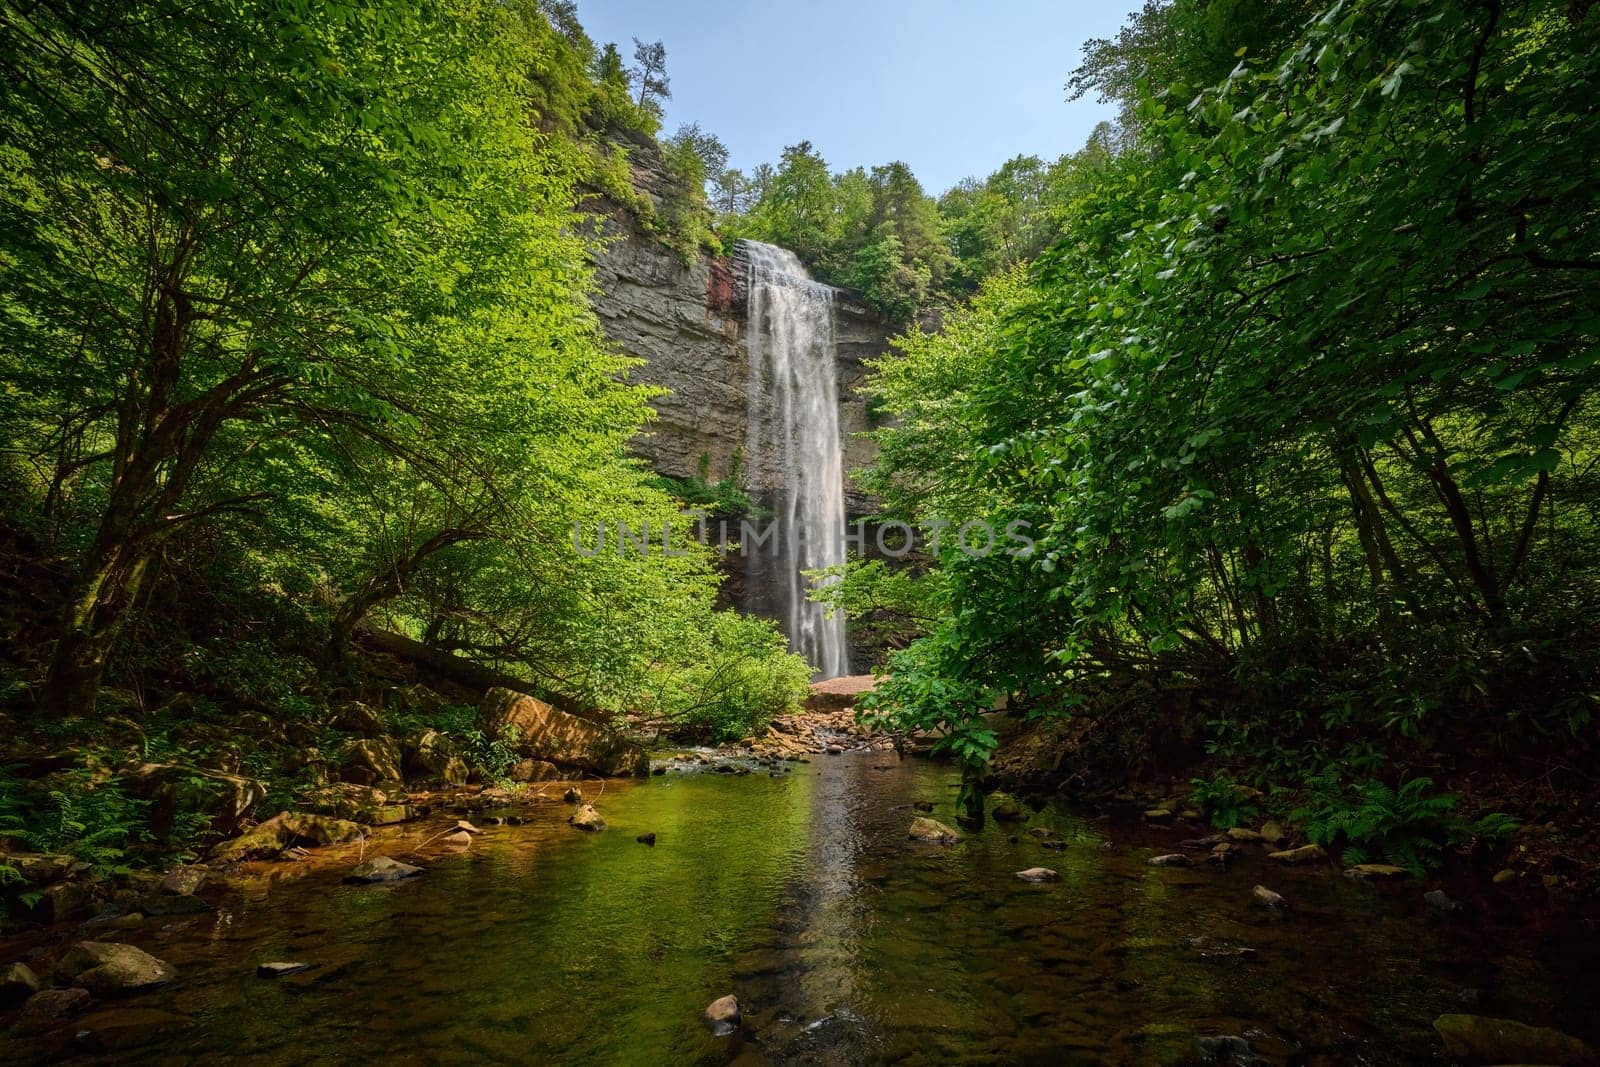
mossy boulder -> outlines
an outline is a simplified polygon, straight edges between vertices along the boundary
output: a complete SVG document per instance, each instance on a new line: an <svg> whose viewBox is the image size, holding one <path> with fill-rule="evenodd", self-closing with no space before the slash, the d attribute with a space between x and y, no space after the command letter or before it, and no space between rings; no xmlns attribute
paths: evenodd
<svg viewBox="0 0 1600 1067"><path fill-rule="evenodd" d="M1444 1014L1435 1019L1433 1025L1450 1056L1487 1063L1516 1063L1560 1065L1593 1063L1596 1056L1595 1050L1582 1041L1554 1029L1534 1026L1511 1020L1465 1014Z"/></svg>
<svg viewBox="0 0 1600 1067"><path fill-rule="evenodd" d="M56 979L101 995L143 990L172 981L178 973L175 967L133 946L125 944L84 941L77 944L62 957L55 970Z"/></svg>
<svg viewBox="0 0 1600 1067"><path fill-rule="evenodd" d="M267 820L233 840L222 842L212 850L211 859L216 864L275 857L291 846L316 847L353 842L367 835L367 828L355 822L324 815L309 813L293 813L285 811Z"/></svg>
<svg viewBox="0 0 1600 1067"><path fill-rule="evenodd" d="M347 742L338 750L337 763L340 769L339 777L342 781L363 785L370 785L380 782L399 782L403 781L401 748L392 737L358 738Z"/></svg>
<svg viewBox="0 0 1600 1067"><path fill-rule="evenodd" d="M538 699L503 688L491 688L485 695L477 716L477 728L491 740L512 739L517 751L523 756L612 777L645 776L649 774L649 759L643 748L609 727L562 711Z"/></svg>

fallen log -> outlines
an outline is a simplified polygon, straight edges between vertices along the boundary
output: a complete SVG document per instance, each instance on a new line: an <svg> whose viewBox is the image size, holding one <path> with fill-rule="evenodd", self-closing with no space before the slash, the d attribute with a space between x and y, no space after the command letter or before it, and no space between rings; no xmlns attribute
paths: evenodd
<svg viewBox="0 0 1600 1067"><path fill-rule="evenodd" d="M610 716L592 709L586 709L536 683L432 647L403 635L370 627L364 627L358 632L357 641L369 650L389 654L409 661L451 682L482 693L497 687L534 695L567 714L602 724L609 722Z"/></svg>

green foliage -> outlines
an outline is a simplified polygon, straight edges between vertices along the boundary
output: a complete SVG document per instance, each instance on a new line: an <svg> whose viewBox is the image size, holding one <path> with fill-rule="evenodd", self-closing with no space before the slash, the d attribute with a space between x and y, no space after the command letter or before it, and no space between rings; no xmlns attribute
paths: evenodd
<svg viewBox="0 0 1600 1067"><path fill-rule="evenodd" d="M1193 801L1207 813L1214 827L1228 829L1248 823L1259 817L1261 809L1254 799L1259 794L1238 782L1228 774L1219 773L1208 779L1191 779Z"/></svg>
<svg viewBox="0 0 1600 1067"><path fill-rule="evenodd" d="M807 573L813 584L808 598L824 605L830 613L842 610L849 619L852 633L876 647L903 648L937 621L945 602L943 571L919 572L904 566L890 566L883 560L851 559L843 566Z"/></svg>
<svg viewBox="0 0 1600 1067"><path fill-rule="evenodd" d="M1349 865L1381 860L1403 867L1419 876L1439 864L1445 850L1473 838L1495 845L1516 829L1516 822L1501 813L1490 813L1470 822L1455 813L1457 798L1450 794L1432 793L1433 782L1424 776L1407 780L1396 789L1375 778L1346 786L1336 771L1328 771L1307 781L1308 801L1290 815L1303 824L1309 840L1328 847L1343 847L1343 860Z"/></svg>
<svg viewBox="0 0 1600 1067"><path fill-rule="evenodd" d="M128 798L110 783L95 781L84 772L75 772L60 782L43 789L15 778L9 767L0 773L0 838L9 838L31 851L69 854L90 867L96 874L107 875L127 869L128 849L150 839L143 817L144 802Z"/></svg>
<svg viewBox="0 0 1600 1067"><path fill-rule="evenodd" d="M1287 779L1332 762L1372 774L1390 757L1438 750L1493 751L1569 733L1585 711L1600 655L1581 620L1594 610L1600 561L1595 386L1600 379L1600 201L1589 181L1600 139L1570 102L1600 92L1600 19L1552 1L1512 7L1348 0L1309 20L1300 4L1149 4L1109 52L1092 50L1082 84L1136 105L1136 119L1044 178L1044 193L1019 192L1018 214L996 213L987 234L1053 235L1025 273L996 273L939 335L910 334L867 384L892 421L877 431L881 460L865 480L897 519L1030 520L1034 550L978 563L943 557L949 613L902 661L912 677L879 699L907 724L932 720L938 681L959 692L979 678L1038 713L1095 714L1091 694L1142 685L1152 734L1164 693L1225 695L1226 713L1190 712L1189 726L1217 723L1221 748L1249 759L1276 760ZM981 212L981 188L951 198L946 222L975 260L990 246L955 224ZM1022 160L1005 179L1037 187L1037 168ZM1032 196L1046 202L1050 225L1037 231Z"/></svg>
<svg viewBox="0 0 1600 1067"><path fill-rule="evenodd" d="M657 475L651 480L654 485L689 507L703 510L711 517L753 516L757 510L753 500L743 488L742 469L742 453L734 452L726 477L712 481L709 474L710 460L709 454L702 454L699 459L697 473L687 478L675 478L665 475Z"/></svg>
<svg viewBox="0 0 1600 1067"><path fill-rule="evenodd" d="M721 610L710 615L704 633L681 635L688 644L675 665L654 671L655 707L662 719L679 731L717 742L733 741L763 729L773 715L795 712L808 692L811 671L804 659L787 651L787 641L772 622Z"/></svg>
<svg viewBox="0 0 1600 1067"><path fill-rule="evenodd" d="M512 771L522 758L517 748L518 732L515 726L508 727L500 738L490 739L475 727L469 726L460 729L456 736L464 742L466 759L470 766L478 772L487 784L505 789L513 784Z"/></svg>

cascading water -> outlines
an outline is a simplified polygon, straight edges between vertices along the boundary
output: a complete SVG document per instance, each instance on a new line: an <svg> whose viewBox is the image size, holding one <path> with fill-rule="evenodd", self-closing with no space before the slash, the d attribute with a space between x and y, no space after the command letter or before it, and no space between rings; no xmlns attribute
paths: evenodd
<svg viewBox="0 0 1600 1067"><path fill-rule="evenodd" d="M782 471L782 483L776 502L777 535L776 560L763 547L752 556L751 576L771 581L779 594L791 648L809 660L819 678L833 678L850 672L843 615L826 618L823 608L807 599L808 580L802 572L843 564L845 511L834 341L833 288L813 281L794 252L758 242L743 241L740 248L748 264L749 367L748 448L753 470L766 458Z"/></svg>

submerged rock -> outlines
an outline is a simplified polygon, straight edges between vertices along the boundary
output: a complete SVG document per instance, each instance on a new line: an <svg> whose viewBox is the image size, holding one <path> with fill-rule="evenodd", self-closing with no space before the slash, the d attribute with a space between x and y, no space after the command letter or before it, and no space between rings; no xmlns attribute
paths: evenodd
<svg viewBox="0 0 1600 1067"><path fill-rule="evenodd" d="M598 832L603 831L607 828L607 824L592 804L583 804L567 821L577 829L588 832Z"/></svg>
<svg viewBox="0 0 1600 1067"><path fill-rule="evenodd" d="M729 1035L738 1030L742 1022L740 1007L736 996L729 994L714 1001L704 1010L702 1020L713 1034L720 1037Z"/></svg>
<svg viewBox="0 0 1600 1067"><path fill-rule="evenodd" d="M997 821L1020 821L1027 817L1019 805L1013 800L1009 798L998 798L990 814Z"/></svg>
<svg viewBox="0 0 1600 1067"><path fill-rule="evenodd" d="M1052 869L1041 867L1034 867L1016 872L1015 877L1022 881L1034 883L1045 883L1056 882L1060 880L1059 873Z"/></svg>
<svg viewBox="0 0 1600 1067"><path fill-rule="evenodd" d="M913 808L919 811L932 813L934 805L931 801L913 801Z"/></svg>
<svg viewBox="0 0 1600 1067"><path fill-rule="evenodd" d="M515 730L515 746L522 755L536 759L579 768L608 776L645 776L649 771L648 757L643 748L609 727L562 711L536 698L498 687L487 690L477 717L477 728L492 740L502 739Z"/></svg>
<svg viewBox="0 0 1600 1067"><path fill-rule="evenodd" d="M1235 1035L1200 1036L1196 1041L1196 1047L1203 1058L1201 1062L1215 1064L1225 1064L1231 1067L1255 1067L1267 1064L1271 1061L1257 1055L1248 1041L1243 1037Z"/></svg>
<svg viewBox="0 0 1600 1067"><path fill-rule="evenodd" d="M177 968L133 946L127 944L84 941L77 944L62 957L55 970L56 977L93 993L108 994L137 991L166 983L177 976Z"/></svg>
<svg viewBox="0 0 1600 1067"><path fill-rule="evenodd" d="M30 997L23 1007L19 1021L26 1025L38 1025L81 1012L90 1004L92 997L87 990L81 988L44 989Z"/></svg>
<svg viewBox="0 0 1600 1067"><path fill-rule="evenodd" d="M131 1053L164 1035L181 1031L189 1021L183 1016L171 1012L142 1007L113 1007L94 1012L76 1021L72 1028L75 1049L103 1054Z"/></svg>
<svg viewBox="0 0 1600 1067"><path fill-rule="evenodd" d="M1314 862L1326 859L1327 854L1321 846L1316 844L1309 844L1296 848L1269 853L1269 858L1275 861L1293 865Z"/></svg>
<svg viewBox="0 0 1600 1067"><path fill-rule="evenodd" d="M384 856L380 856L360 864L344 877L344 882L349 883L369 884L393 882L422 874L424 869Z"/></svg>
<svg viewBox="0 0 1600 1067"><path fill-rule="evenodd" d="M1441 890L1436 889L1424 893L1423 897L1424 901L1433 912L1440 914L1449 914L1464 911L1464 906L1459 902L1454 900Z"/></svg>
<svg viewBox="0 0 1600 1067"><path fill-rule="evenodd" d="M650 846L656 845L657 836L655 832L647 832L636 837L636 842Z"/></svg>
<svg viewBox="0 0 1600 1067"><path fill-rule="evenodd" d="M1596 1051L1580 1040L1554 1029L1533 1026L1511 1020L1464 1014L1444 1014L1435 1019L1433 1025L1449 1055L1491 1063L1515 1063L1563 1065L1590 1063Z"/></svg>
<svg viewBox="0 0 1600 1067"><path fill-rule="evenodd" d="M910 827L908 836L909 840L942 844L953 844L961 839L961 835L953 829L935 820L928 818L920 817L914 819Z"/></svg>
<svg viewBox="0 0 1600 1067"><path fill-rule="evenodd" d="M1255 885L1252 890L1252 897L1261 905L1271 908L1280 909L1286 907L1286 900L1282 895L1262 885Z"/></svg>
<svg viewBox="0 0 1600 1067"><path fill-rule="evenodd" d="M162 892L179 896L191 896L203 885L208 873L203 867L185 866L170 871L163 878L159 887Z"/></svg>
<svg viewBox="0 0 1600 1067"><path fill-rule="evenodd" d="M470 846L473 841L473 834L462 830L456 830L444 835L441 839L442 843L448 846L465 848Z"/></svg>

